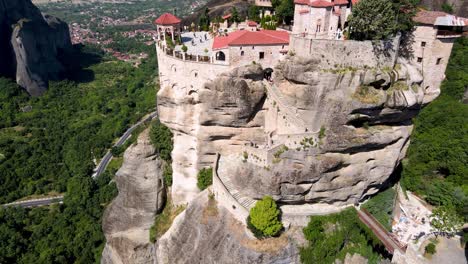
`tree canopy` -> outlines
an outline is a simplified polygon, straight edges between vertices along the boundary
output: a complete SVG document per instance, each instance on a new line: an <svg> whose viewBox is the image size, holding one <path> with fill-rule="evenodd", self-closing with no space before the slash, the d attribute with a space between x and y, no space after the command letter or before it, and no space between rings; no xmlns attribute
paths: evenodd
<svg viewBox="0 0 468 264"><path fill-rule="evenodd" d="M459 215L468 220L468 186L467 182L468 172L468 105L461 102L465 90L468 82L468 74L466 70L468 66L468 39L464 37L456 40L446 72L446 78L441 87L441 95L422 110L414 122L416 128L411 136L411 141L406 158L403 163L402 186L420 195L433 205L442 206L453 206Z"/></svg>
<svg viewBox="0 0 468 264"><path fill-rule="evenodd" d="M392 37L399 32L404 32L412 30L413 26L412 17L414 16L416 8L414 0L361 0L353 7L353 11L348 20L348 34L350 39L359 40L378 40L387 39Z"/></svg>
<svg viewBox="0 0 468 264"><path fill-rule="evenodd" d="M300 249L300 254L301 262L306 264L325 263L334 263L338 259L343 260L348 253L352 254L357 253L368 259L369 263L377 263L383 257L380 253L384 251L383 246L371 231L360 221L354 208L349 208L339 213L323 216L312 216L309 223L303 230L304 235L309 244Z"/></svg>
<svg viewBox="0 0 468 264"><path fill-rule="evenodd" d="M248 221L256 230L260 231L263 235L267 237L274 236L278 235L283 228L282 224L279 219L280 215L280 211L277 206L276 202L270 196L266 196L262 198L264 199L258 201L253 208L250 209L250 213ZM253 229L254 234L257 233Z"/></svg>

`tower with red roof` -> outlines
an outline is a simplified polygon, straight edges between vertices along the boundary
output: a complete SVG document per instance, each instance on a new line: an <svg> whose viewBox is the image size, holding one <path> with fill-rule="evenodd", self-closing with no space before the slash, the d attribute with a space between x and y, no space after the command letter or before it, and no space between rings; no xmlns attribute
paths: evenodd
<svg viewBox="0 0 468 264"><path fill-rule="evenodd" d="M176 36L180 36L181 28L180 30L181 19L180 19L172 14L168 13L165 13L162 15L154 21L155 26L156 24L158 36L158 40L166 40L167 35L168 36L172 36L171 37L174 42Z"/></svg>

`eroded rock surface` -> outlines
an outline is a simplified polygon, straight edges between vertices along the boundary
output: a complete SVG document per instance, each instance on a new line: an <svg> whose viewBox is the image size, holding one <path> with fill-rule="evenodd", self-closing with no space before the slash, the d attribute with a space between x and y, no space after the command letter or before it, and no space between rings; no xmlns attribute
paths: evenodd
<svg viewBox="0 0 468 264"><path fill-rule="evenodd" d="M149 240L149 229L153 225L155 214L163 207L165 200L165 195L163 183L162 169L163 163L155 154L155 150L150 141L147 128L139 137L137 143L129 147L125 152L123 165L118 171L115 178L119 192L118 196L115 198L105 211L103 221L103 228L107 242L102 257L102 263L110 264L125 263L153 263L154 259L154 252L153 245Z"/></svg>
<svg viewBox="0 0 468 264"><path fill-rule="evenodd" d="M215 153L220 152L223 169L238 191L257 200L266 194L285 204L321 203L339 206L353 204L376 192L390 181L390 177L405 155L412 127L411 119L417 115L422 106L430 101L428 93L420 85L423 80L419 66L413 65L402 59L398 60L394 68L380 68L326 67L317 63L318 58L305 58L298 56L290 56L275 68L273 84L261 80L261 66L253 65L241 67L205 83L201 89L182 93L175 87L163 87L158 96L158 103L161 119L175 133L174 164L175 200L188 194L192 197L197 193L196 174L201 167L212 165ZM237 160L231 158L223 163L225 156L238 156Z"/></svg>
<svg viewBox="0 0 468 264"><path fill-rule="evenodd" d="M68 25L57 18L47 15L43 15L38 8L31 3L31 0L0 0L0 75L14 77L19 85L26 89L28 93L34 96L39 96L48 88L48 81L60 78L65 69L61 61L62 55L68 52L72 47L70 38Z"/></svg>
<svg viewBox="0 0 468 264"><path fill-rule="evenodd" d="M166 234L157 241L157 263L161 264L192 263L214 264L221 263L225 264L252 263L269 263L284 264L299 263L297 246L293 243L289 232L278 238L267 239L262 241L249 238L245 232L245 226L233 218L231 214L222 206L218 206L215 200L210 201L206 191L197 196L190 204L187 209L176 218L172 226Z"/></svg>

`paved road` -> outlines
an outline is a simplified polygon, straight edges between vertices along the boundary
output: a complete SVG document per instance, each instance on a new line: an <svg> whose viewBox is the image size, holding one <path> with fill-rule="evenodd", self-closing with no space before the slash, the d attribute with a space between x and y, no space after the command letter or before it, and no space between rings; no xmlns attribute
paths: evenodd
<svg viewBox="0 0 468 264"><path fill-rule="evenodd" d="M157 111L151 113L148 117L142 120L141 120L127 130L121 137L114 146L115 147L119 147L123 145L128 139L136 128L145 122L150 121L156 117L158 116L158 115ZM105 170L109 163L112 159L112 154L109 150L103 158L95 169L95 172L92 177L95 178L102 174Z"/></svg>
<svg viewBox="0 0 468 264"><path fill-rule="evenodd" d="M31 207L35 207L49 205L55 203L62 203L63 199L63 195L59 196L45 198L28 200L15 202L7 204L1 205L4 207L8 207L17 206L26 208Z"/></svg>

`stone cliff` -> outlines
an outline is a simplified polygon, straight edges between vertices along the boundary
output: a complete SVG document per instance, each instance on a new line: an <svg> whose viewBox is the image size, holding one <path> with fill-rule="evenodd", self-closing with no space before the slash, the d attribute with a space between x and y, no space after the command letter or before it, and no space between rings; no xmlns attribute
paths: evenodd
<svg viewBox="0 0 468 264"><path fill-rule="evenodd" d="M341 65L327 65L321 58L312 54L306 57L292 55L275 67L273 82L262 81L262 69L260 65L252 65L241 67L205 82L200 89L163 85L158 95L158 108L162 122L169 126L175 135L173 156L174 178L174 201L186 202L197 193L196 174L203 167L212 166L216 153L222 154L219 163L221 179L227 179L235 190L239 190L240 196L258 199L265 195L270 195L283 204L283 210L295 210L287 206L317 204L330 205L336 208L356 203L375 193L391 181L391 175L405 155L412 127L411 120L428 100L427 92L420 86L423 80L420 67L392 55L381 58L384 66L368 67L364 61L357 67L353 67L352 62Z"/></svg>
<svg viewBox="0 0 468 264"><path fill-rule="evenodd" d="M297 245L293 244L294 237L300 230L291 230L279 237L261 240L249 237L242 223L238 221L222 206L218 206L216 201L205 191L197 196L185 211L177 217L169 231L157 241L156 246L157 263L163 264L176 263L199 263L210 264L221 263L225 264L252 263L288 264L293 263L299 263Z"/></svg>
<svg viewBox="0 0 468 264"><path fill-rule="evenodd" d="M123 165L118 171L115 178L119 192L119 194L107 208L104 214L103 221L103 228L107 242L102 257L102 263L153 263L154 257L154 252L153 245L149 240L149 229L153 224L156 213L163 207L165 200L165 193L162 176L162 161L155 155L155 150L150 141L147 128L139 137L137 143L129 147L125 152Z"/></svg>
<svg viewBox="0 0 468 264"><path fill-rule="evenodd" d="M47 89L49 80L58 79L65 70L63 63L61 61L62 55L72 48L68 25L62 21L54 17L47 15L43 15L37 7L32 4L31 0L0 0L0 62L0 75L11 77L15 77L18 84L22 87L26 89L28 93L34 96L39 96Z"/></svg>

